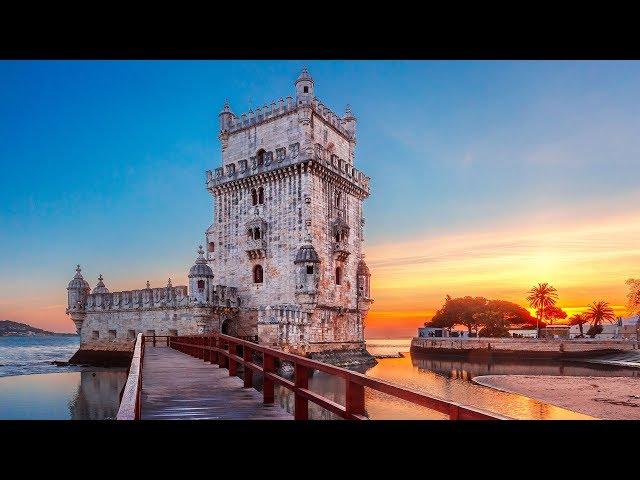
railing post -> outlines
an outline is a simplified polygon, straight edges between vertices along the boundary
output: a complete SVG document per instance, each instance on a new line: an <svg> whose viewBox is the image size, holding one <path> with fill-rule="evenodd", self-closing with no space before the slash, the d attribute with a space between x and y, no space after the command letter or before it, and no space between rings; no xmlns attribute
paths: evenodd
<svg viewBox="0 0 640 480"><path fill-rule="evenodd" d="M209 350L207 349L208 345L208 341L207 337L203 337L202 340L202 358L205 363L209 361Z"/></svg>
<svg viewBox="0 0 640 480"><path fill-rule="evenodd" d="M220 362L219 364L221 368L228 368L228 358L224 353L220 353ZM222 339L219 339L219 346L221 350L225 350L225 339L220 338Z"/></svg>
<svg viewBox="0 0 640 480"><path fill-rule="evenodd" d="M246 346L243 346L243 359L245 362L243 366L243 370L244 388L251 388L253 385L253 370L246 365L251 362L253 354L253 350Z"/></svg>
<svg viewBox="0 0 640 480"><path fill-rule="evenodd" d="M346 381L346 413L349 415L365 415L365 403L364 386L356 383L347 378Z"/></svg>
<svg viewBox="0 0 640 480"><path fill-rule="evenodd" d="M450 405L449 406L449 419L452 420L459 420L459 406L457 405L452 404Z"/></svg>
<svg viewBox="0 0 640 480"><path fill-rule="evenodd" d="M267 353L263 353L263 369L264 373L263 388L263 404L274 404L274 384L272 380L267 378L267 373L273 373L275 370L275 358Z"/></svg>
<svg viewBox="0 0 640 480"><path fill-rule="evenodd" d="M308 420L308 400L301 396L295 389L294 394L295 401L294 410L294 420ZM295 387L307 389L308 387L309 372L308 368L302 365L295 364Z"/></svg>
<svg viewBox="0 0 640 480"><path fill-rule="evenodd" d="M156 344L156 338L155 333L152 337L153 345L155 348Z"/></svg>
<svg viewBox="0 0 640 480"><path fill-rule="evenodd" d="M236 360L235 360L230 357L229 358L229 366L228 368L229 372L229 376L236 376L237 374L237 364ZM228 349L230 354L236 355L237 353L237 347L235 343L230 341L229 340L229 345Z"/></svg>
<svg viewBox="0 0 640 480"><path fill-rule="evenodd" d="M212 353L211 364L219 364L219 356L217 351L213 350L212 349ZM210 343L212 348L217 348L217 338L215 335L211 337L211 341Z"/></svg>

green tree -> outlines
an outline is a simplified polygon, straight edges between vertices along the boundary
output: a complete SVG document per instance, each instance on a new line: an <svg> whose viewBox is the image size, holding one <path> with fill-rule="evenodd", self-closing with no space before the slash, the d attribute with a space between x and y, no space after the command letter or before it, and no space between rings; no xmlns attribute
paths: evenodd
<svg viewBox="0 0 640 480"><path fill-rule="evenodd" d="M636 334L637 340L640 340L640 279L629 278L625 283L629 286L629 290L627 296L627 306L628 312L632 315L637 315L638 317L636 324Z"/></svg>
<svg viewBox="0 0 640 480"><path fill-rule="evenodd" d="M567 318L567 313L559 307L554 305L550 305L545 308L543 314L544 318L549 320L551 325L553 325L553 321Z"/></svg>
<svg viewBox="0 0 640 480"><path fill-rule="evenodd" d="M494 311L489 310L474 314L475 320L478 324L483 325L483 327L478 334L481 337L509 337L510 335L508 330L510 325L508 318L504 314L504 312Z"/></svg>
<svg viewBox="0 0 640 480"><path fill-rule="evenodd" d="M453 298L447 295L445 299L445 303L441 309L439 309L429 323L429 326L451 329L456 324L466 326L470 334L473 328L477 330L479 326L473 317L474 314L480 312L486 307L488 300L483 297L474 297L468 296L457 298Z"/></svg>
<svg viewBox="0 0 640 480"><path fill-rule="evenodd" d="M539 337L539 322L544 320L544 314L545 308L555 305L558 295L557 290L546 282L544 283L540 283L529 290L527 298L529 304L532 308L536 309L538 321L537 330L537 337Z"/></svg>
<svg viewBox="0 0 640 480"><path fill-rule="evenodd" d="M602 322L607 321L612 322L615 318L614 311L606 301L597 301L589 305L585 315L588 321L591 322L591 326L587 333L587 334L593 338L597 334L603 332Z"/></svg>
<svg viewBox="0 0 640 480"><path fill-rule="evenodd" d="M588 320L584 314L582 313L576 313L570 317L569 322L570 325L578 325L579 327L580 332L580 336L584 336L583 327L584 324L588 322Z"/></svg>
<svg viewBox="0 0 640 480"><path fill-rule="evenodd" d="M527 309L515 303L503 300L489 300L486 306L486 311L496 312L502 315L503 319L507 321L509 325L519 325L531 323L535 320Z"/></svg>

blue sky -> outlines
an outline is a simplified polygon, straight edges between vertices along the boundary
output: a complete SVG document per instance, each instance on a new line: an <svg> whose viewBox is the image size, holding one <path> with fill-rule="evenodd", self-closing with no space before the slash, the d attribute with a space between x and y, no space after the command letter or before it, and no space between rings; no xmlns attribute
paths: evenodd
<svg viewBox="0 0 640 480"><path fill-rule="evenodd" d="M91 283L102 272L109 287L121 289L139 287L148 278L157 285L170 276L184 276L211 221L211 198L204 186L204 172L221 164L216 117L227 97L237 114L294 93L293 82L304 64L315 79L316 96L340 115L348 102L358 119L356 165L372 178L372 195L365 205L367 243L374 246L497 228L519 228L522 224L551 223L637 209L640 144L640 63L634 62L298 61L53 61L0 61L0 158L4 172L0 180L0 317L10 315L26 304L51 306L60 322L59 304L65 303L65 285L79 262Z"/></svg>

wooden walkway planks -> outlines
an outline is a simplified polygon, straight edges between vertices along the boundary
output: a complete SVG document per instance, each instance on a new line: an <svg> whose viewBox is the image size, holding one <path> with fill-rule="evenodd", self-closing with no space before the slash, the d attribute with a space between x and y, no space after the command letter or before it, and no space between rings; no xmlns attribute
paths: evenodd
<svg viewBox="0 0 640 480"><path fill-rule="evenodd" d="M243 388L243 381L237 377L230 377L227 369L210 364L167 347L155 347L147 346L144 355L142 382L142 399L141 414L143 420L178 419L230 419L263 420L293 419L293 416L277 405L263 405L261 393L252 388Z"/></svg>

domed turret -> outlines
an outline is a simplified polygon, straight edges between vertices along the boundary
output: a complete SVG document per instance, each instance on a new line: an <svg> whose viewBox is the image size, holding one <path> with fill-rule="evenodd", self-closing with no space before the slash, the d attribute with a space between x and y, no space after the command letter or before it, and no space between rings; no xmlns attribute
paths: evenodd
<svg viewBox="0 0 640 480"><path fill-rule="evenodd" d="M357 266L357 274L358 296L364 299L370 299L370 279L371 275L369 269L364 260L364 256L363 254Z"/></svg>
<svg viewBox="0 0 640 480"><path fill-rule="evenodd" d="M98 278L98 282L96 286L93 290L92 292L93 294L100 293L109 293L108 289L103 282L103 276L100 274Z"/></svg>
<svg viewBox="0 0 640 480"><path fill-rule="evenodd" d="M90 287L87 281L82 277L80 265L77 264L76 273L72 280L69 283L67 288L68 292L68 307L67 312L82 310L85 304L86 298L90 291Z"/></svg>
<svg viewBox="0 0 640 480"><path fill-rule="evenodd" d="M195 263L191 268L188 276L189 278L189 295L192 301L203 303L209 302L212 283L214 276L212 269L207 263L202 246L200 244L198 252L198 256Z"/></svg>
<svg viewBox="0 0 640 480"><path fill-rule="evenodd" d="M191 268L188 277L191 278L196 277L213 278L214 276L212 269L207 264L207 262L204 256L203 246L199 246L198 254L199 255L195 263Z"/></svg>
<svg viewBox="0 0 640 480"><path fill-rule="evenodd" d="M87 281L82 277L80 265L77 265L76 272L73 278L69 283L67 289L89 289L90 287Z"/></svg>
<svg viewBox="0 0 640 480"><path fill-rule="evenodd" d="M221 112L219 113L220 127L221 132L229 130L234 116L230 108L229 102L227 99Z"/></svg>
<svg viewBox="0 0 640 480"><path fill-rule="evenodd" d="M357 267L357 275L361 275L370 276L370 272L368 267L364 261L365 260L360 260Z"/></svg>
<svg viewBox="0 0 640 480"><path fill-rule="evenodd" d="M319 257L314 247L310 244L306 244L301 246L296 255L294 262L295 264L306 263L320 263Z"/></svg>
<svg viewBox="0 0 640 480"><path fill-rule="evenodd" d="M347 104L344 115L342 119L342 123L345 128L351 137L351 141L355 141L356 119L352 112L350 105Z"/></svg>
<svg viewBox="0 0 640 480"><path fill-rule="evenodd" d="M297 103L298 105L302 100L302 103L310 103L310 102L314 95L314 82L308 71L306 67L305 67L295 82Z"/></svg>
<svg viewBox="0 0 640 480"><path fill-rule="evenodd" d="M297 266L298 272L298 280L296 284L296 294L315 295L318 287L320 270L319 265L321 261L314 247L312 246L310 237L308 234L304 243L297 252L294 262Z"/></svg>

